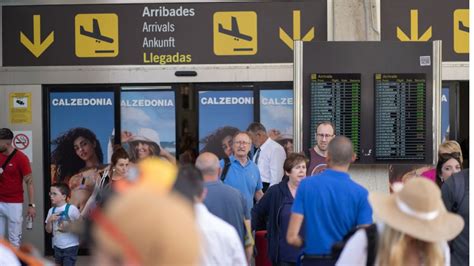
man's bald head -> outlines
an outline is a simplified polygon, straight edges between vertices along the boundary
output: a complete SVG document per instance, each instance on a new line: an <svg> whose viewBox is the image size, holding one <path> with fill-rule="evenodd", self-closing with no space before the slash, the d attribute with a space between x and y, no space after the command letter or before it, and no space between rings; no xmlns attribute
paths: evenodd
<svg viewBox="0 0 474 266"><path fill-rule="evenodd" d="M351 140L344 136L337 136L332 140L331 140L328 146L328 164L335 166L347 166L352 162L354 153L353 150L353 146Z"/></svg>
<svg viewBox="0 0 474 266"><path fill-rule="evenodd" d="M199 169L204 177L205 181L214 181L218 179L220 167L219 161L218 157L214 154L209 152L204 152L197 157L195 164L196 168Z"/></svg>

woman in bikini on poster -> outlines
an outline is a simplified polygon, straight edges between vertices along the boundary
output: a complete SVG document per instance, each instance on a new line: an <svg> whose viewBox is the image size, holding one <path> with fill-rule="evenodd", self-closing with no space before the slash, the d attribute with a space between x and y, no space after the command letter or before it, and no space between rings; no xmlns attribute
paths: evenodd
<svg viewBox="0 0 474 266"><path fill-rule="evenodd" d="M103 153L100 144L95 134L91 130L81 127L71 129L54 140L52 143L55 147L51 155L52 161L51 172L52 170L52 182L64 182L68 184L71 190L71 194L70 203L78 207L81 212L93 191L97 180L102 174L106 166L102 164L103 160Z"/></svg>

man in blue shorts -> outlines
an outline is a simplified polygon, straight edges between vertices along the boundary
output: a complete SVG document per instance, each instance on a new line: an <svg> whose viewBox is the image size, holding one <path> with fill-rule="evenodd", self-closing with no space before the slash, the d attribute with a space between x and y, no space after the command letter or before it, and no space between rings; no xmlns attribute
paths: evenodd
<svg viewBox="0 0 474 266"><path fill-rule="evenodd" d="M304 255L309 256L322 256L331 254L331 248L334 243L341 240L354 227L365 225L372 223L372 210L368 200L368 190L351 180L348 170L351 163L355 158L351 141L343 136L337 136L329 143L327 156L328 168L320 174L303 180L298 188L292 209L292 213L287 234L288 243L297 247L304 245ZM300 229L304 220L306 229L303 237L299 235Z"/></svg>

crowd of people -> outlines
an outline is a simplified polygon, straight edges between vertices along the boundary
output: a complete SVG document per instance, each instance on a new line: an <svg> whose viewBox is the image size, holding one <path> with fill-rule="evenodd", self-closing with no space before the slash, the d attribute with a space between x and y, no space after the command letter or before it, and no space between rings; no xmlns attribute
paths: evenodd
<svg viewBox="0 0 474 266"><path fill-rule="evenodd" d="M51 205L44 223L44 231L51 234L56 265L74 265L80 244L91 248L93 263L100 265L134 264L139 265L177 264L226 265L250 265L255 254L255 231L266 232L267 260L274 265L467 265L469 261L469 170L462 170L463 159L460 147L455 141L448 141L439 146L437 166L409 167L403 173L391 168L399 184L391 186L392 194L372 193L351 179L349 169L355 158L352 142L344 136L338 136L331 122L323 121L316 125L315 146L301 153L288 152L260 122L251 123L245 132L231 127L232 137L222 137L216 147L209 146L199 154L193 164L177 164L175 158L159 145L159 136L150 131L134 135L126 131L122 135L123 145L114 146L110 165L102 165L103 157L99 142L92 131L76 127L55 140L56 149L52 152L52 183L49 193ZM25 155L12 147L13 132L2 127L0 136L0 234L8 227L7 241L0 241L0 265L18 265L33 256L19 249L23 215L23 181L27 187L29 199L28 217L34 218L36 213L31 168ZM40 266L45 260L38 259Z"/></svg>

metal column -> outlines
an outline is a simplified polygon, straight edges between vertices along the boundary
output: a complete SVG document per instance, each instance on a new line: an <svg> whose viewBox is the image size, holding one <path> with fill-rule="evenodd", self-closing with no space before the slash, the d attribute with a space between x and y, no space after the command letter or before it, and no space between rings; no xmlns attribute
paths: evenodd
<svg viewBox="0 0 474 266"><path fill-rule="evenodd" d="M293 74L293 85L294 111L293 115L294 123L293 131L294 139L294 152L303 152L303 41L297 40L294 43L294 51Z"/></svg>
<svg viewBox="0 0 474 266"><path fill-rule="evenodd" d="M432 109L433 117L433 164L436 164L438 156L438 148L441 143L441 107L442 73L442 41L438 40L439 41L433 41L433 89L433 111Z"/></svg>

